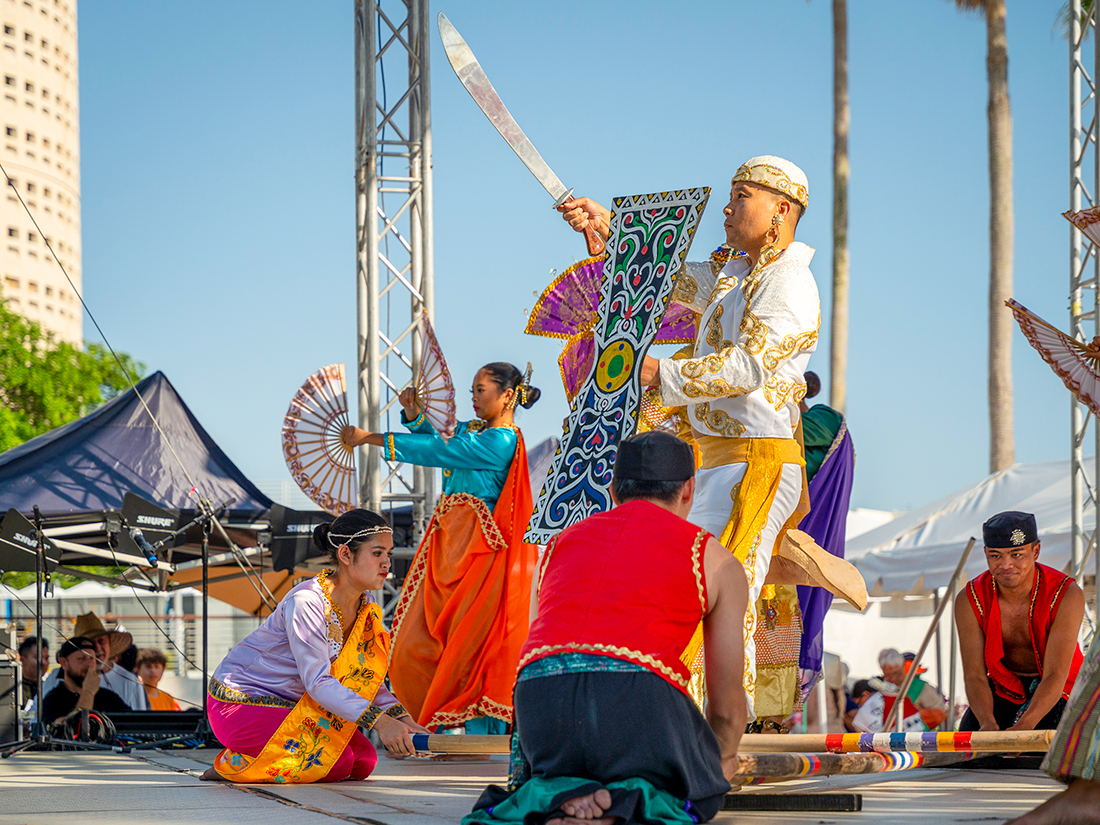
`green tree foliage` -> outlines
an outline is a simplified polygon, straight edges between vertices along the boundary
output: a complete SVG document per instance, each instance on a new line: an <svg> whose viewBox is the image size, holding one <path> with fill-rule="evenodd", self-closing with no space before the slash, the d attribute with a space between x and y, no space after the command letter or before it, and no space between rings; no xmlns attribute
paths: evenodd
<svg viewBox="0 0 1100 825"><path fill-rule="evenodd" d="M89 344L82 350L68 343L58 341L52 333L44 330L37 324L13 312L0 299L0 452L85 415L130 387L127 377L108 349L100 344ZM119 353L119 361L135 382L144 375L146 367L128 355Z"/></svg>

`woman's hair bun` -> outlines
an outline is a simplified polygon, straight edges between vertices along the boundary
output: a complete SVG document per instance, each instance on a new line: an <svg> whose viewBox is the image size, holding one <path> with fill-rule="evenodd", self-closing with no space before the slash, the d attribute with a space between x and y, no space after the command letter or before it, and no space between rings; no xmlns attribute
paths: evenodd
<svg viewBox="0 0 1100 825"><path fill-rule="evenodd" d="M326 553L331 550L328 538L331 527L331 523L321 523L314 528L313 535L313 541L316 548L321 551Z"/></svg>
<svg viewBox="0 0 1100 825"><path fill-rule="evenodd" d="M528 387L524 393L525 397L521 404L525 409L529 409L538 401L541 396L541 391L535 387Z"/></svg>

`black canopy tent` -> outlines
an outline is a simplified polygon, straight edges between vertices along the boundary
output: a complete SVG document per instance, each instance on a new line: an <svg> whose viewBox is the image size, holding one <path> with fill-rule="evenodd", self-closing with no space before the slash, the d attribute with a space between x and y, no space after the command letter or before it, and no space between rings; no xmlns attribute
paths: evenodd
<svg viewBox="0 0 1100 825"><path fill-rule="evenodd" d="M129 565L128 583L148 589L165 589L171 576L192 583L184 571L198 565L202 529L194 525L166 543L155 574L129 531L135 527L132 495L158 506L167 518L154 529L144 526L145 537L154 543L188 524L201 512L200 495L219 516L209 540L213 577L223 582L244 576L265 578L274 571L304 572L320 563L305 540L314 524L332 517L320 511L296 511L276 505L241 472L203 428L164 374L158 371L88 415L0 454L0 514L11 508L28 515L36 504L44 516L44 531L62 550L61 563L67 570L74 565ZM264 585L238 583L241 588L260 594ZM95 579L84 571L71 571Z"/></svg>

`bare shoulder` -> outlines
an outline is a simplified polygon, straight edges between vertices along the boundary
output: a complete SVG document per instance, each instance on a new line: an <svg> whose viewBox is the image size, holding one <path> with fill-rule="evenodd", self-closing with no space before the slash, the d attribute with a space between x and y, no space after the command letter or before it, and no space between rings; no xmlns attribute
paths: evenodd
<svg viewBox="0 0 1100 825"><path fill-rule="evenodd" d="M1069 608L1074 611L1079 611L1083 614L1085 603L1085 596L1083 590L1075 580L1071 580L1066 587L1062 599L1062 605Z"/></svg>
<svg viewBox="0 0 1100 825"><path fill-rule="evenodd" d="M708 539L704 552L704 567L708 590L712 604L719 599L724 592L747 594L747 580L742 565L734 555L712 536Z"/></svg>

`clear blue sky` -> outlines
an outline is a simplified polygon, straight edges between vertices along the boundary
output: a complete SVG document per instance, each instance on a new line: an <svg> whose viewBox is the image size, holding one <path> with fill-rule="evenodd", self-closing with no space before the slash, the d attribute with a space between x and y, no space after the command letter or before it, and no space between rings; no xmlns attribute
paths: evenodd
<svg viewBox="0 0 1100 825"><path fill-rule="evenodd" d="M84 295L114 346L165 372L200 420L239 467L253 479L289 479L280 449L280 426L292 393L313 370L336 361L355 362L352 2L125 3L96 0L79 6ZM918 506L984 477L988 468L987 359L988 187L984 22L942 0L908 3L850 0L851 177L851 303L848 419L858 453L853 505L895 510ZM811 204L798 237L818 250L812 266L823 298L821 342L810 364L828 382L831 240L832 58L831 4L823 0L719 0L684 3L559 1L555 3L435 3L463 33L514 115L568 187L607 203L613 196L702 185L716 188L693 253L699 259L722 240L720 210L732 171L749 156L776 153L800 164L809 175ZM437 333L459 385L460 418L471 417L465 388L479 365L491 360L532 361L544 399L519 419L529 444L559 432L566 409L556 365L559 342L523 335L524 313L550 274L585 256L582 242L549 208L549 199L496 134L453 75L432 28ZM1068 47L1054 23L1062 0L1007 1L1015 173L1015 292L1018 300L1063 328L1067 317L1068 223ZM1069 395L1018 333L1014 361L1017 459L1026 462L1069 457Z"/></svg>

